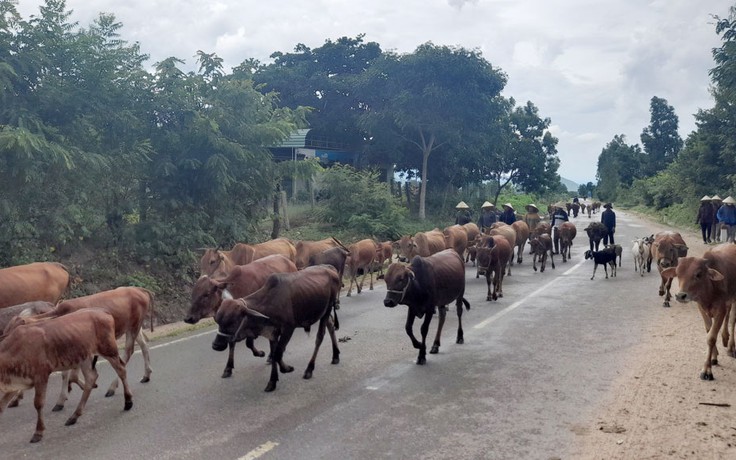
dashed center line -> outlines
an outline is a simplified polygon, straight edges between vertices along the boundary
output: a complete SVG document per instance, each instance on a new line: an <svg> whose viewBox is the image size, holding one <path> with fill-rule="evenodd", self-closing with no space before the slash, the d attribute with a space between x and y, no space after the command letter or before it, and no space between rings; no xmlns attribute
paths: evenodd
<svg viewBox="0 0 736 460"><path fill-rule="evenodd" d="M269 441L254 449L238 459L239 460L254 460L262 456L268 452L272 450L280 444L276 442Z"/></svg>

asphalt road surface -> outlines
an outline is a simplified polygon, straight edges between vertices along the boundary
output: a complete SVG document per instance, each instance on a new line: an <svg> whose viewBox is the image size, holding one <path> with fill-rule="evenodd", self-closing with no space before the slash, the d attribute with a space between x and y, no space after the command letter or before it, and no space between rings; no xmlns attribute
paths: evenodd
<svg viewBox="0 0 736 460"><path fill-rule="evenodd" d="M466 343L455 344L457 321L454 306L449 310L439 354L428 355L426 366L415 365L417 355L404 331L407 307L384 308L385 285L343 299L339 310L341 362L332 366L329 338L323 343L311 381L301 377L312 352L316 328L309 337L298 329L286 352L285 361L295 367L295 372L281 375L275 393L265 393L270 367L238 343L233 378L221 379L227 353L212 351L211 344L216 332L212 328L152 344L153 372L150 383L139 383L143 370L141 355L137 353L127 368L135 406L124 413L121 387L112 399L103 395L114 374L106 363L97 364L101 375L81 419L72 427L63 426L82 394L76 387L62 412L50 412L61 384L58 374L51 377L45 410L46 431L42 443L29 444L36 420L30 390L18 408L8 408L0 417L0 458L109 459L374 459L378 458L467 459L535 459L568 458L579 432L593 425L592 413L603 401L613 379L626 365L627 353L661 312L661 298L657 296L658 274L635 274L630 249L632 238L652 233L643 222L618 210L617 242L624 247L623 265L615 278L606 279L601 267L592 282L593 261L583 260L588 244L583 228L601 216L571 218L578 228L571 261L563 264L560 256L555 256L556 268L534 273L527 247L522 265L515 265L504 283L504 298L487 302L485 278L476 279L473 264L466 265L466 296L472 307L462 317ZM427 341L430 345L437 325L434 318ZM255 342L260 349L269 348L262 337ZM420 321L415 321L415 333L418 337Z"/></svg>

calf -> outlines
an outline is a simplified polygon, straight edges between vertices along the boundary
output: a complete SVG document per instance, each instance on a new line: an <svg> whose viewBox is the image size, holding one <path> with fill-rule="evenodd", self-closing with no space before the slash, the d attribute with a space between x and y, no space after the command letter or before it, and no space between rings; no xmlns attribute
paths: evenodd
<svg viewBox="0 0 736 460"><path fill-rule="evenodd" d="M545 233L543 233L530 241L531 253L533 256L533 268L536 273L537 269L536 262L539 257L541 264L540 273L545 271L547 256L549 254L552 268L555 269L554 258L553 245L551 236Z"/></svg>
<svg viewBox="0 0 736 460"><path fill-rule="evenodd" d="M567 262L567 259L571 258L571 248L573 244L573 241L576 236L577 231L575 225L569 222L565 222L561 224L559 231L560 239L560 250L562 255L563 263Z"/></svg>
<svg viewBox="0 0 736 460"><path fill-rule="evenodd" d="M664 231L656 234L651 249L653 258L656 263L660 276L661 281L658 292L659 296L664 296L663 307L670 307L670 302L671 296L670 291L673 278L669 277L663 275L663 271L669 268L677 266L679 258L687 255L688 248L680 234L676 232L668 231Z"/></svg>
<svg viewBox="0 0 736 460"><path fill-rule="evenodd" d="M348 270L348 275L350 279L349 288L346 296L350 298L353 284L355 282L357 293L360 294L362 290L364 279L368 274L370 277L370 290L373 290L373 281L372 270L373 264L376 258L378 247L373 239L364 239L352 244L348 248L349 255L347 258L346 263ZM359 270L363 270L363 275L359 284L356 279Z"/></svg>
<svg viewBox="0 0 736 460"><path fill-rule="evenodd" d="M512 227L515 231L516 238L515 239L515 243L517 250L517 258L516 263L521 264L523 260L523 253L525 246L530 234L530 230L528 224L522 220L516 220L512 225Z"/></svg>
<svg viewBox="0 0 736 460"><path fill-rule="evenodd" d="M502 222L497 222L492 225L491 230L487 233L492 236L494 235L498 235L502 236L507 239L508 243L512 248L516 247L517 242L517 238L516 231L513 226L506 224ZM507 275L511 277L511 267L514 262L514 256L513 250L506 265L507 269Z"/></svg>
<svg viewBox="0 0 736 460"><path fill-rule="evenodd" d="M636 238L638 239L633 240L632 251L634 263L635 272L638 271L643 278L644 275L644 269L646 262L647 254L649 250L645 239L641 238Z"/></svg>
<svg viewBox="0 0 736 460"><path fill-rule="evenodd" d="M263 288L245 298L234 300L224 300L215 317L218 327L217 335L212 344L214 350L223 351L230 342L236 342L248 338L254 339L261 335L269 338L272 356L270 381L264 390L268 392L275 390L278 379L277 364L282 373L293 372L293 367L284 364L283 355L295 329L303 328L308 332L314 323L319 322L314 352L304 374L304 379L310 379L314 370L316 357L325 333L326 328L329 332L333 347L332 364L339 364L339 355L332 317L340 284L337 272L332 266L318 265L293 273L271 274Z"/></svg>
<svg viewBox="0 0 736 460"><path fill-rule="evenodd" d="M124 410L129 410L132 406L132 397L126 377L125 364L119 355L115 336L115 321L112 315L101 310L92 308L83 310L56 318L17 327L7 335L0 345L0 392L5 393L0 400L0 413L16 392L31 388L35 389L34 406L37 412L36 429L31 439L33 443L41 440L45 429L43 410L49 375L55 371L77 368L81 369L85 380L81 399L75 411L65 425L73 425L81 415L98 375L94 367L94 357L97 355L105 357L123 383L125 400Z"/></svg>
<svg viewBox="0 0 736 460"><path fill-rule="evenodd" d="M466 228L468 245L466 251L465 262L471 261L475 264L476 251L475 250L475 242L477 237L480 233L480 228L473 222L462 225Z"/></svg>
<svg viewBox="0 0 736 460"><path fill-rule="evenodd" d="M592 259L594 260L594 270L591 279L593 281L598 265L603 265L606 275L606 279L608 279L607 265L610 265L611 269L611 276L616 277L616 254L614 250L610 249L606 249L596 252L589 250L585 252L585 260Z"/></svg>
<svg viewBox="0 0 736 460"><path fill-rule="evenodd" d="M391 264L385 276L387 291L383 306L392 308L400 304L407 305L408 309L405 330L415 349L420 350L416 363L422 365L426 363L426 338L433 315L439 310L439 325L430 354L438 353L442 329L446 318L447 305L454 301L456 305L458 319L457 344L464 343L462 324L462 307L470 308L468 301L464 298L465 286L465 269L464 260L451 248L428 257L415 256L409 266L398 263ZM413 334L414 318L424 318L420 329L422 339L420 343Z"/></svg>
<svg viewBox="0 0 736 460"><path fill-rule="evenodd" d="M513 252L506 239L501 236L488 236L484 238L484 242L477 248L477 261L478 272L483 272L486 278L488 288L487 297L487 301L496 300L500 297L503 297L502 285L505 272L504 267L505 263L508 259L509 252Z"/></svg>
<svg viewBox="0 0 736 460"><path fill-rule="evenodd" d="M734 343L733 329L736 312L734 306L736 299L736 245L729 244L718 246L706 252L702 258L692 257L682 257L676 267L668 267L662 271L662 275L670 279L676 276L681 290L674 296L678 302L695 301L702 316L707 334L707 350L705 363L699 377L704 380L713 380L712 365L717 363L717 355L716 341L719 330L723 324L724 345L729 334L728 326L732 327L728 347L731 356L736 357ZM729 310L731 317L729 326L724 324L725 318L729 317Z"/></svg>
<svg viewBox="0 0 736 460"><path fill-rule="evenodd" d="M390 266L393 256L393 241L385 241L383 242L376 242L376 252L375 265L377 265L378 270L378 274L377 279L383 279L384 275L384 270L387 260Z"/></svg>

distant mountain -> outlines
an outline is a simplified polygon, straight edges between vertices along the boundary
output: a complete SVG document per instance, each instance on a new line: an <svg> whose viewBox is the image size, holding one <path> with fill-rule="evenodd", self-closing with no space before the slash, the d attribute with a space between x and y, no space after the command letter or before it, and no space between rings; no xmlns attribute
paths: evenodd
<svg viewBox="0 0 736 460"><path fill-rule="evenodd" d="M573 192L577 193L579 186L580 185L568 179L561 177L560 180L561 182L566 188L569 192Z"/></svg>

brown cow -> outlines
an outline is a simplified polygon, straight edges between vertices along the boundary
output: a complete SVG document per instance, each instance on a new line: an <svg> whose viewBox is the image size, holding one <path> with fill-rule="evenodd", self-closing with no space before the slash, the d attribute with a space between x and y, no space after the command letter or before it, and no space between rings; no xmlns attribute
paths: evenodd
<svg viewBox="0 0 736 460"><path fill-rule="evenodd" d="M0 308L12 306L31 301L44 301L54 303L60 300L68 289L70 281L68 269L61 264L50 262L38 262L29 264L0 269Z"/></svg>
<svg viewBox="0 0 736 460"><path fill-rule="evenodd" d="M465 287L465 269L464 260L451 248L428 257L415 256L409 266L398 263L390 265L385 278L387 290L384 306L391 308L401 304L408 305L408 311L405 329L415 349L419 350L417 364L426 364L426 337L432 317L439 308L439 325L430 354L438 353L442 329L446 318L447 306L450 302L455 301L458 315L458 327L456 343L464 343L461 317L463 304L469 309L470 305L464 297ZM422 338L421 343L416 339L413 332L414 318L425 318L420 329Z"/></svg>
<svg viewBox="0 0 736 460"><path fill-rule="evenodd" d="M490 235L498 235L502 236L507 239L508 243L512 248L516 247L516 232L512 226L502 222L498 222L492 225L491 230L487 233ZM508 267L507 271L507 275L511 277L511 267L514 262L514 256L513 251L506 265Z"/></svg>
<svg viewBox="0 0 736 460"><path fill-rule="evenodd" d="M531 251L533 258L533 268L536 273L537 270L536 263L538 256L541 263L540 271L544 273L546 265L547 255L549 253L552 268L555 269L552 239L550 235L543 233L530 241Z"/></svg>
<svg viewBox="0 0 736 460"><path fill-rule="evenodd" d="M135 342L139 344L144 362L144 375L141 382L145 383L149 381L152 370L150 363L149 349L144 336L141 331L144 319L149 312L151 316L151 330L153 330L153 294L146 289L135 287L120 287L116 289L105 291L90 295L67 300L60 303L51 311L40 315L26 318L15 318L8 326L8 330L11 330L19 325L63 316L82 309L98 308L111 314L115 321L115 337L126 335L124 364L127 363L133 354ZM119 383L116 378L110 386L105 396L109 397L113 395ZM66 399L66 393L57 403L53 410L56 411L61 410Z"/></svg>
<svg viewBox="0 0 736 460"><path fill-rule="evenodd" d="M454 249L463 259L465 256L465 252L468 245L468 236L466 228L461 225L453 225L445 228L443 231L443 235L445 242L445 249Z"/></svg>
<svg viewBox="0 0 736 460"><path fill-rule="evenodd" d="M678 258L686 256L688 248L682 237L679 233L670 231L664 231L656 234L654 241L651 246L652 256L656 264L661 277L661 281L658 292L659 296L664 296L663 307L670 307L670 302L671 296L670 291L673 277L664 277L663 271L671 267L676 267L678 264Z"/></svg>
<svg viewBox="0 0 736 460"><path fill-rule="evenodd" d="M125 364L119 355L115 335L115 321L112 315L100 309L87 309L52 319L18 327L8 334L0 345L0 391L5 393L0 401L0 413L18 391L35 388L34 405L37 412L36 428L31 440L32 444L42 439L45 428L43 417L43 410L49 375L54 371L78 368L83 372L85 382L82 396L78 405L71 417L67 420L66 425L73 425L81 415L98 375L94 367L94 360L96 355L105 357L123 383L125 401L124 410L129 410L132 406L132 397L126 377Z"/></svg>
<svg viewBox="0 0 736 460"><path fill-rule="evenodd" d="M527 223L521 220L517 220L511 225L515 231L516 235L517 261L518 264L521 264L523 260L523 251L530 234L530 230Z"/></svg>
<svg viewBox="0 0 736 460"><path fill-rule="evenodd" d="M513 249L509 245L507 240L503 237L499 235L493 236L486 236L483 242L478 245L477 252L477 264L479 273L482 270L486 278L488 288L487 297L487 301L496 300L503 295L502 285L505 272L504 266L509 257L509 253L513 253ZM490 280L493 275L493 281Z"/></svg>
<svg viewBox="0 0 736 460"><path fill-rule="evenodd" d="M727 344L733 357L734 347L733 328L736 312L735 304L736 298L736 245L729 244L718 246L706 252L702 258L692 257L681 257L676 265L665 268L661 275L670 279L677 275L680 291L674 296L678 302L695 301L703 318L707 335L707 348L706 359L700 377L704 380L713 380L712 365L717 363L718 352L716 346L717 335L723 325L724 346L729 334L728 328L731 327L730 339ZM725 319L729 316L729 310L731 315L730 324L724 324Z"/></svg>
<svg viewBox="0 0 736 460"><path fill-rule="evenodd" d="M603 223L599 222L591 222L584 230L588 236L589 240L589 248L591 252L599 250L600 242L608 232L607 227Z"/></svg>
<svg viewBox="0 0 736 460"><path fill-rule="evenodd" d="M303 269L309 265L309 258L314 255L334 247L342 247L346 249L341 242L333 237L332 237L317 241L312 241L304 240L296 242L296 256L295 263L298 269Z"/></svg>
<svg viewBox="0 0 736 460"><path fill-rule="evenodd" d="M399 254L399 260L403 262L409 262L416 256L427 257L433 254L437 253L446 249L444 235L439 229L436 228L427 232L417 232L413 237L407 236L403 236L395 245Z"/></svg>
<svg viewBox="0 0 736 460"><path fill-rule="evenodd" d="M332 266L319 265L307 268L295 273L273 274L268 279L264 287L246 298L224 301L215 317L219 329L211 347L217 351L225 350L229 342L234 342L249 338L254 339L261 335L270 339L272 352L271 373L270 379L265 391L269 392L275 390L278 379L277 364L282 373L293 372L293 367L285 365L282 358L293 333L296 328L304 328L307 332L315 322L320 321L314 351L303 377L310 380L314 369L316 356L327 328L333 345L332 365L339 363L339 351L332 318L340 282L337 272Z"/></svg>
<svg viewBox="0 0 736 460"><path fill-rule="evenodd" d="M475 263L475 244L476 238L480 233L480 229L476 224L471 222L463 225L465 227L467 234L467 240L468 242L465 259L465 262L471 261Z"/></svg>
<svg viewBox="0 0 736 460"><path fill-rule="evenodd" d="M225 279L214 279L204 275L198 279L192 290L190 309L184 321L190 324L194 324L204 317L214 315L224 299L246 297L261 288L269 276L274 273L285 273L297 271L296 265L288 258L279 254L275 254L258 259L246 265L236 265ZM232 343L229 350L228 359L221 378L231 378L234 365L234 343ZM255 357L262 357L266 354L256 348L252 339L247 339L246 345Z"/></svg>
<svg viewBox="0 0 736 460"><path fill-rule="evenodd" d="M280 254L292 261L296 260L296 250L293 244L287 238L279 238L252 245L241 243L237 243L231 251L222 251L214 249L206 249L204 254L200 261L200 270L201 274L217 278L227 276L233 267L239 265L246 265L256 260L269 255Z"/></svg>
<svg viewBox="0 0 736 460"><path fill-rule="evenodd" d="M377 279L382 279L384 276L384 271L387 260L390 266L393 256L393 241L385 241L383 242L376 242L377 248L375 263L377 266L379 273Z"/></svg>
<svg viewBox="0 0 736 460"><path fill-rule="evenodd" d="M565 222L561 224L559 231L560 237L560 248L562 256L563 263L566 263L568 258L571 258L571 250L573 243L575 237L577 232L575 224L569 222Z"/></svg>
<svg viewBox="0 0 736 460"><path fill-rule="evenodd" d="M350 279L349 288L346 296L350 298L353 283L356 283L357 294L361 293L364 280L368 274L370 277L370 290L373 290L373 281L372 270L374 262L376 258L378 247L375 241L371 239L364 239L348 246L348 250L349 254L347 258L346 265L348 269L348 275ZM359 284L356 279L359 270L363 270L363 276Z"/></svg>

